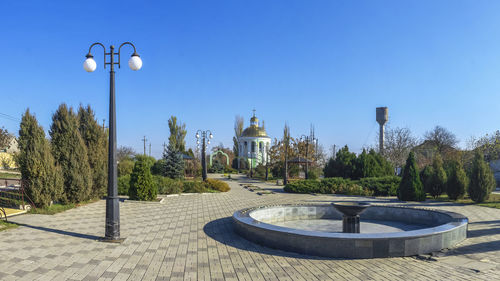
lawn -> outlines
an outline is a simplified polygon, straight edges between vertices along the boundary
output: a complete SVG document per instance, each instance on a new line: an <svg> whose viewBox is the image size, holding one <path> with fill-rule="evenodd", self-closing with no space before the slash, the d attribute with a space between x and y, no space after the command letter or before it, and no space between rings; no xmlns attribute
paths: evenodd
<svg viewBox="0 0 500 281"><path fill-rule="evenodd" d="M0 172L0 178L5 178L20 179L21 177L21 175L16 173L10 173Z"/></svg>
<svg viewBox="0 0 500 281"><path fill-rule="evenodd" d="M5 220L0 220L0 231L4 231L5 230L15 228L19 226L16 224L11 223L7 222L3 221Z"/></svg>
<svg viewBox="0 0 500 281"><path fill-rule="evenodd" d="M64 204L56 203L51 205L51 206L43 208L33 208L29 210L30 215L31 214L36 214L53 215L74 208L81 206L98 201L100 199L93 199L91 200L78 203L72 203Z"/></svg>
<svg viewBox="0 0 500 281"><path fill-rule="evenodd" d="M440 196L436 199L432 198L434 200L440 201L453 202L465 204L476 204L476 205L488 207L500 209L500 195L498 194L490 194L489 199L482 203L476 203L469 198L470 197L465 197L464 199L460 199L455 201L449 199L447 195L446 194Z"/></svg>

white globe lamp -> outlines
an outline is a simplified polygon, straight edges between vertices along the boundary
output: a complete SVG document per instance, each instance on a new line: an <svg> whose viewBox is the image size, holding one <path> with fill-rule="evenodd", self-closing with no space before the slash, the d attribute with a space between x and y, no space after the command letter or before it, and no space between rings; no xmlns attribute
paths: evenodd
<svg viewBox="0 0 500 281"><path fill-rule="evenodd" d="M88 54L86 59L83 64L83 68L88 72L92 72L96 70L97 65L92 55Z"/></svg>
<svg viewBox="0 0 500 281"><path fill-rule="evenodd" d="M140 57L137 53L134 52L128 62L129 66L132 70L136 71L140 69L141 69L142 65L142 61Z"/></svg>

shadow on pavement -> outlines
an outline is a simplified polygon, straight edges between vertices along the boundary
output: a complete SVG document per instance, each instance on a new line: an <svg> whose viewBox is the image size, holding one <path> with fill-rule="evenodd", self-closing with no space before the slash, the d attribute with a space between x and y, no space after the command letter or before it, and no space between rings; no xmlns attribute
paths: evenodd
<svg viewBox="0 0 500 281"><path fill-rule="evenodd" d="M30 225L21 223L14 223L20 226L26 227L39 230L44 231L50 232L58 234L70 236L74 237L79 238L94 240L98 240L102 239L102 237L93 235L85 234L56 229Z"/></svg>

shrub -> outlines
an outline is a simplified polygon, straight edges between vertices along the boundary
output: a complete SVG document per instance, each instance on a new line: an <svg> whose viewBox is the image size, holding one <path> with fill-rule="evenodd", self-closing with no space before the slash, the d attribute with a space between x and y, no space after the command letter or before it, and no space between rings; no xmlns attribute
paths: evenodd
<svg viewBox="0 0 500 281"><path fill-rule="evenodd" d="M349 178L353 177L355 166L356 158L356 154L349 151L347 144L346 146L342 148L338 151L335 159L331 158L326 165L324 169L324 173L325 177L336 177Z"/></svg>
<svg viewBox="0 0 500 281"><path fill-rule="evenodd" d="M365 149L357 158L355 161L355 165L353 173L353 179L357 179L367 177L375 177L390 176L394 175L394 170L391 164L381 155L377 153L372 149L367 153Z"/></svg>
<svg viewBox="0 0 500 281"><path fill-rule="evenodd" d="M165 168L166 160L164 159L158 159L153 165L151 169L151 173L154 175L163 175L165 172Z"/></svg>
<svg viewBox="0 0 500 281"><path fill-rule="evenodd" d="M157 189L153 180L150 169L151 168L150 164L148 160L144 158L139 158L135 163L133 171L130 177L130 182L129 195L130 199L134 200L149 201L155 200L157 196Z"/></svg>
<svg viewBox="0 0 500 281"><path fill-rule="evenodd" d="M449 174L447 182L447 194L450 199L455 200L463 198L467 189L468 179L466 174L460 162L456 161L452 161L454 162L450 164L449 170Z"/></svg>
<svg viewBox="0 0 500 281"><path fill-rule="evenodd" d="M294 181L289 183L284 187L284 191L294 193L311 193L334 194L357 195L361 195L368 196L373 194L369 189L365 189L361 186L350 180L338 177L336 178L327 178L320 181L308 179L309 180L302 180Z"/></svg>
<svg viewBox="0 0 500 281"><path fill-rule="evenodd" d="M421 182L415 160L414 153L411 151L408 157L406 163L403 173L402 179L399 186L398 195L398 199L405 201L424 201L426 196Z"/></svg>
<svg viewBox="0 0 500 281"><path fill-rule="evenodd" d="M129 194L130 180L130 174L126 175L118 177L118 183L117 181L118 189L118 194L121 195L127 195Z"/></svg>
<svg viewBox="0 0 500 281"><path fill-rule="evenodd" d="M120 161L119 162L117 166L118 174L118 176L130 175L131 174L134 167L134 161L130 159L124 159Z"/></svg>
<svg viewBox="0 0 500 281"><path fill-rule="evenodd" d="M188 193L203 193L208 191L203 181L185 181L183 184L183 192Z"/></svg>
<svg viewBox="0 0 500 281"><path fill-rule="evenodd" d="M208 172L211 173L223 173L225 169L223 165L221 163L217 162L213 162L213 164L208 168Z"/></svg>
<svg viewBox="0 0 500 281"><path fill-rule="evenodd" d="M226 192L230 190L230 189L229 185L225 182L219 180L213 179L207 179L205 182L206 187L210 189L222 192Z"/></svg>
<svg viewBox="0 0 500 281"><path fill-rule="evenodd" d="M387 176L383 177L373 177L363 178L356 182L364 188L372 191L375 196L396 196L397 194L398 187L401 181L401 178L397 176Z"/></svg>
<svg viewBox="0 0 500 281"><path fill-rule="evenodd" d="M471 173L470 178L470 182L468 190L469 195L472 200L478 203L483 202L488 199L489 195L496 186L496 182L492 172L489 166L484 160L484 156L480 152L476 151L472 165Z"/></svg>
<svg viewBox="0 0 500 281"><path fill-rule="evenodd" d="M183 181L157 175L153 176L154 180L159 194L177 194L182 192L183 190Z"/></svg>
<svg viewBox="0 0 500 281"><path fill-rule="evenodd" d="M435 199L439 196L444 192L446 188L447 176L445 171L443 167L443 162L441 157L438 153L434 158L432 166L433 169L433 173L430 179L430 193Z"/></svg>

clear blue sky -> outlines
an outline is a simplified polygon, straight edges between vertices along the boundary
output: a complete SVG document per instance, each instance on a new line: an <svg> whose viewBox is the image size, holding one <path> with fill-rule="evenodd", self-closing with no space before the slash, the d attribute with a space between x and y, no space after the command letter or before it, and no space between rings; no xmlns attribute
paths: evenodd
<svg viewBox="0 0 500 281"><path fill-rule="evenodd" d="M91 104L100 120L108 117L108 71L102 68L102 49L93 51L99 68L93 73L87 73L81 68L89 45L97 40L107 45L134 41L144 62L142 70L133 73L127 66L116 71L118 142L142 151L141 138L145 135L151 140L154 156L161 156L162 143L168 138L167 119L173 114L188 125L187 145L194 146L194 134L197 129L211 129L215 136L214 142L232 146L234 116L243 115L247 124L254 107L260 120L265 120L268 133L273 137L281 135L284 123L288 121L293 136L307 133L311 122L315 125L320 142L326 147L348 144L354 151L374 143L376 137L375 106L389 106L390 125L408 127L418 136L438 124L454 132L463 144L470 135L480 136L500 128L500 1L399 1L307 1L279 0L126 1L29 1L5 0L0 2L1 50L3 66L0 72L1 113L19 118L28 106L48 131L53 113L61 101L75 107L80 103ZM19 123L0 117L0 125L17 133ZM125 66L131 50L125 49L122 58Z"/></svg>

